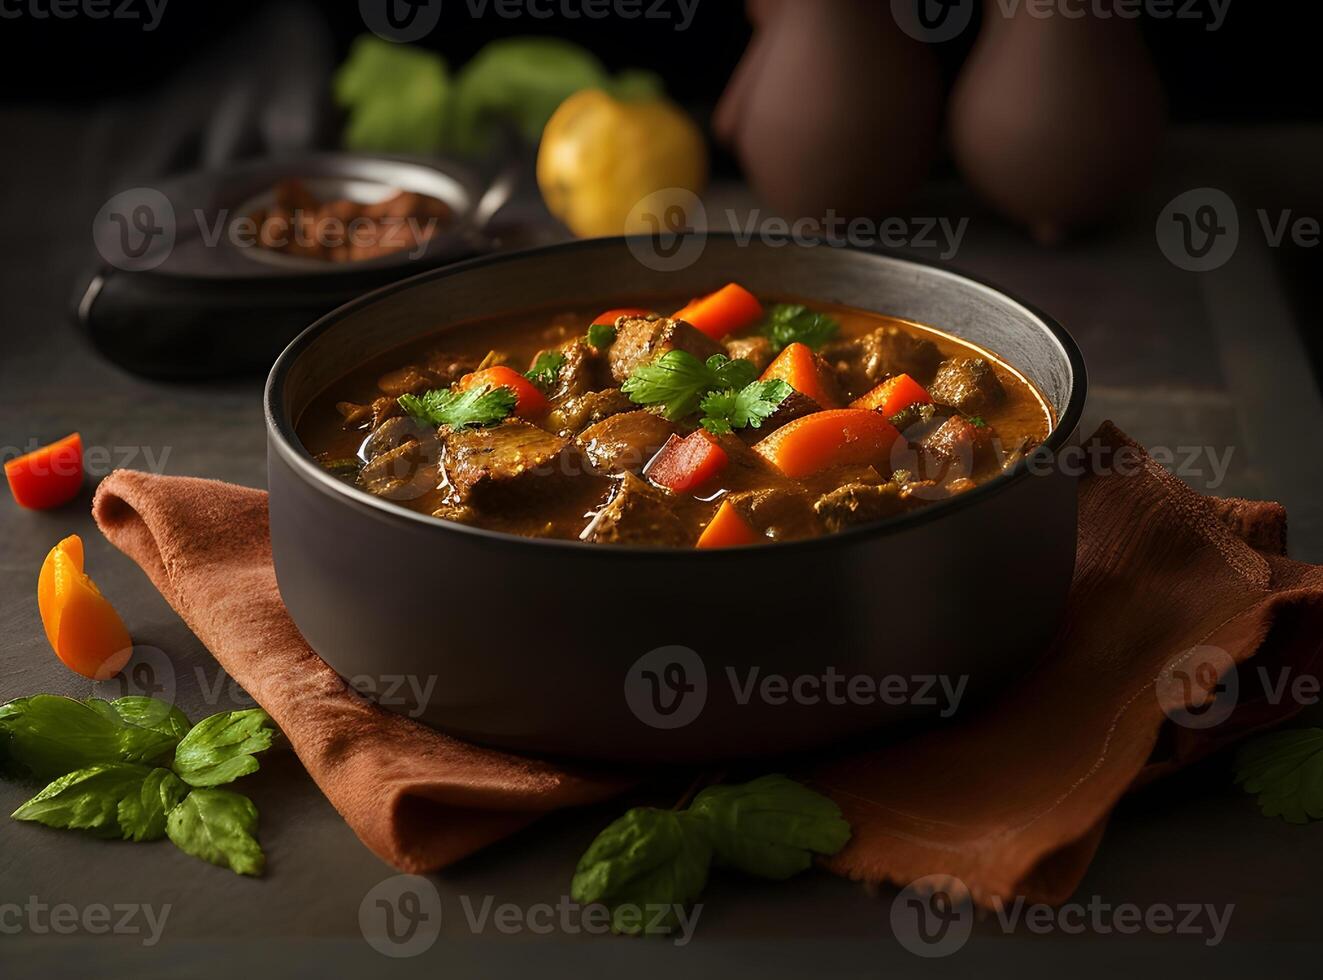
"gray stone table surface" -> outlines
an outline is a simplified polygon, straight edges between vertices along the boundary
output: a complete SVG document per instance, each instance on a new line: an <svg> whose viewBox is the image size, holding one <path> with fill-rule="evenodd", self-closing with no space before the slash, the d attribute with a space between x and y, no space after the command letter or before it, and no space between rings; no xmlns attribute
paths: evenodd
<svg viewBox="0 0 1323 980"><path fill-rule="evenodd" d="M0 819L0 976L162 976L395 974L436 976L729 974L874 976L893 972L1081 973L1190 967L1219 975L1277 968L1292 976L1321 953L1317 874L1323 866L1323 825L1293 826L1259 816L1251 798L1232 787L1224 756L1123 801L1076 898L1149 907L1194 902L1236 906L1224 942L1210 946L1207 937L1006 932L995 919L979 922L966 948L945 960L919 961L894 940L887 917L893 895L815 872L780 885L714 877L693 942L686 946L581 935L555 925L549 933L471 925L466 914L488 898L526 910L563 897L577 856L620 805L558 815L432 879L443 904L440 938L421 956L388 960L363 941L359 904L392 871L363 848L288 752L276 753L245 786L259 806L269 873L254 881L203 864L167 844L112 844ZM1052 249L1039 246L940 186L915 213L970 218L951 264L991 279L1058 316L1085 347L1093 383L1085 429L1107 416L1152 446L1198 447L1205 465L1182 475L1208 492L1280 499L1291 509L1293 554L1323 561L1322 411L1299 337L1305 325L1289 303L1275 256L1245 209L1288 202L1319 215L1315 180L1323 158L1316 130L1190 130L1172 138L1158 185L1108 232ZM79 116L11 109L0 111L7 144L0 165L0 445L18 447L79 429L88 445L110 451L114 463L264 486L265 446L258 380L185 386L150 382L123 373L91 353L66 322L71 284L89 256L89 218L112 191L104 177L118 144ZM0 701L36 692L88 695L92 687L57 664L44 639L34 599L37 567L56 539L75 531L85 538L88 568L131 625L138 642L161 650L173 666L179 704L192 716L247 703L135 566L101 539L88 517L91 482L79 503L52 513L27 513L0 493ZM1241 243L1230 263L1213 273L1184 272L1162 257L1153 226L1163 203L1179 191L1206 185L1227 188L1242 206ZM169 912L159 944L142 934L55 934L38 905L88 908L129 903ZM727 208L746 216L748 193L722 186L709 197L709 219L720 226ZM25 787L0 783L0 808L9 813L25 796ZM1224 476L1206 461L1231 453ZM942 250L917 242L913 251L933 258Z"/></svg>

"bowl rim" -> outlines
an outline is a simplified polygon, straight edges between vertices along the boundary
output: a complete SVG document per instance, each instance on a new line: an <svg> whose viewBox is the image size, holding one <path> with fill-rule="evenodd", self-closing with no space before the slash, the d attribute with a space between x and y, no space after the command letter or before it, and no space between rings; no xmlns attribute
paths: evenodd
<svg viewBox="0 0 1323 980"><path fill-rule="evenodd" d="M299 440L281 398L287 376L304 349L329 328L352 313L425 282L464 274L474 269L561 252L628 245L629 236L610 236L566 241L481 256L440 267L379 287L326 313L300 332L275 359L264 386L263 399L268 442L288 465L316 489L365 514L390 523L472 536L503 546L566 549L582 554L628 556L667 560L694 559L699 549L624 545L604 545L568 539L529 537L437 518L376 497L336 478L320 467ZM912 512L810 538L704 550L700 560L719 561L728 558L773 552L778 555L840 545L916 528L962 509L975 506L1032 475L1025 457L1008 471L972 489ZM1058 321L1032 304L986 280L932 261L880 250L842 246L838 250L919 267L942 278L959 280L1017 306L1043 326L1056 342L1070 370L1070 395L1064 408L1059 409L1057 422L1035 454L1047 449L1054 455L1069 442L1081 419L1088 386L1086 366L1078 343ZM706 238L735 240L735 234L708 232Z"/></svg>

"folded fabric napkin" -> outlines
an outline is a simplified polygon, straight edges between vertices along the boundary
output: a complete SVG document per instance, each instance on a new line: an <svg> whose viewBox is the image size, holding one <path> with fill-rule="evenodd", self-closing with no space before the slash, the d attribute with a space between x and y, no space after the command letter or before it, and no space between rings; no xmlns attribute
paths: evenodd
<svg viewBox="0 0 1323 980"><path fill-rule="evenodd" d="M837 747L798 775L836 799L854 829L851 843L827 865L852 879L903 884L933 873L956 876L981 903L997 897L1060 902L1070 897L1098 845L1109 813L1126 790L1197 759L1249 731L1279 722L1299 708L1288 701L1241 695L1229 717L1207 728L1171 723L1181 708L1206 708L1207 688L1183 682L1207 663L1255 661L1308 673L1323 637L1323 569L1284 558L1285 513L1277 504L1203 498L1169 475L1116 428L1106 423L1090 441L1137 454L1139 467L1081 479L1078 559L1064 626L1039 665L997 700L947 725L877 746ZM438 869L558 808L601 801L637 782L647 773L573 767L473 746L373 706L354 692L305 644L280 601L271 561L265 493L211 481L117 471L100 483L93 514L107 538L137 562L230 675L271 714L318 785L366 845L386 862L409 873Z"/></svg>

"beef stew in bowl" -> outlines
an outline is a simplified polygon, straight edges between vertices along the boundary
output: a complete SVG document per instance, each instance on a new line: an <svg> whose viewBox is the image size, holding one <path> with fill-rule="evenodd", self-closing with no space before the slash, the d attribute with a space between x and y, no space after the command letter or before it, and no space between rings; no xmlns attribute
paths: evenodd
<svg viewBox="0 0 1323 980"><path fill-rule="evenodd" d="M632 308L529 314L461 325L373 359L330 386L302 415L297 431L304 444L330 472L375 496L445 520L519 535L649 547L705 549L810 538L916 511L998 477L1046 438L1055 419L1047 401L1021 373L989 351L928 326L840 305L759 297L733 283L688 304L651 298Z"/></svg>

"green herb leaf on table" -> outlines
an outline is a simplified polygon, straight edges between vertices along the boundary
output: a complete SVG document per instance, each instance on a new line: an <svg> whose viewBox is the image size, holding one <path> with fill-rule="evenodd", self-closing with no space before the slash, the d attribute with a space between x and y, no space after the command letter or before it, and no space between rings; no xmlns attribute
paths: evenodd
<svg viewBox="0 0 1323 980"><path fill-rule="evenodd" d="M813 349L817 349L835 337L839 330L839 323L831 316L811 310L801 304L778 304L770 308L760 332L770 340L777 352L795 342L802 343Z"/></svg>
<svg viewBox="0 0 1323 980"><path fill-rule="evenodd" d="M157 768L150 771L138 785L135 792L130 792L120 800L118 811L119 826L125 839L136 841L148 841L162 839L166 833L167 816L190 793L190 789L172 770Z"/></svg>
<svg viewBox="0 0 1323 980"><path fill-rule="evenodd" d="M259 764L254 755L269 748L278 732L267 713L258 708L216 714L204 719L191 729L176 747L172 768L184 782L195 787L213 787L227 783L258 770Z"/></svg>
<svg viewBox="0 0 1323 980"><path fill-rule="evenodd" d="M1261 811L1265 816L1278 816L1288 822L1303 824L1310 820L1323 818L1323 729L1311 728L1274 732L1254 739L1239 749L1234 760L1235 780L1247 791L1257 795Z"/></svg>
<svg viewBox="0 0 1323 980"><path fill-rule="evenodd" d="M697 794L689 810L705 820L718 862L757 876L781 880L810 868L815 855L835 855L850 839L850 827L833 801L782 775L768 775L744 784L711 786Z"/></svg>
<svg viewBox="0 0 1323 980"><path fill-rule="evenodd" d="M613 932L632 934L673 928L677 922L677 907L694 902L705 886L712 848L699 821L688 813L636 807L602 830L579 861L571 883L571 898L581 904L603 903L611 909Z"/></svg>
<svg viewBox="0 0 1323 980"><path fill-rule="evenodd" d="M765 381L755 381L738 390L730 389L710 393L699 403L703 416L699 422L706 430L714 434L721 434L748 427L759 428L764 420L774 414L780 404L793 392L793 388L783 380L776 379Z"/></svg>
<svg viewBox="0 0 1323 980"><path fill-rule="evenodd" d="M543 351L537 355L532 366L529 371L525 373L525 377L544 388L548 388L554 385L566 360L566 355L560 351Z"/></svg>
<svg viewBox="0 0 1323 980"><path fill-rule="evenodd" d="M107 709L114 717L127 724L151 730L176 739L182 738L192 726L187 717L180 709L164 701L144 696L129 695L108 702L94 698L84 699L86 704L104 713Z"/></svg>
<svg viewBox="0 0 1323 980"><path fill-rule="evenodd" d="M350 112L343 139L348 150L411 153L431 153L443 148L452 90L443 58L420 48L391 43L372 35L362 35L354 41L348 56L333 76L333 92L336 103Z"/></svg>
<svg viewBox="0 0 1323 980"><path fill-rule="evenodd" d="M719 354L702 361L693 355L681 350L670 350L650 362L636 367L620 388L637 404L661 406L667 420L676 421L697 411L704 396L711 392L723 389L741 389L753 382L757 372L753 363L745 359L731 359Z"/></svg>
<svg viewBox="0 0 1323 980"><path fill-rule="evenodd" d="M114 762L97 764L61 775L11 814L14 819L36 822L53 828L87 830L103 837L131 836L120 829L120 805L124 799L137 793L152 768L132 763Z"/></svg>
<svg viewBox="0 0 1323 980"><path fill-rule="evenodd" d="M587 331L586 338L588 344L592 347L601 350L610 346L616 338L616 329L612 324L590 324Z"/></svg>
<svg viewBox="0 0 1323 980"><path fill-rule="evenodd" d="M434 389L419 396L408 394L399 397L398 402L403 410L418 421L435 426L444 425L456 430L468 427L481 427L497 424L509 416L515 408L517 397L514 391L506 387L494 387L487 385L456 392L448 389Z"/></svg>
<svg viewBox="0 0 1323 980"><path fill-rule="evenodd" d="M258 812L251 800L240 794L220 789L195 789L177 806L170 811L166 820L166 832L172 842L187 853L240 874L261 875L264 869L265 857L255 837L258 823Z"/></svg>
<svg viewBox="0 0 1323 980"><path fill-rule="evenodd" d="M126 762L148 763L166 757L178 742L178 737L127 723L114 711L103 710L73 699L54 695L36 695L0 705L0 750L7 770L16 770L38 779L49 780L101 763Z"/></svg>

